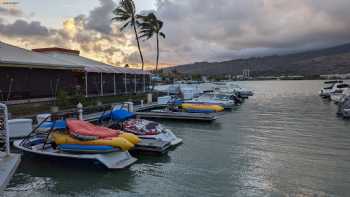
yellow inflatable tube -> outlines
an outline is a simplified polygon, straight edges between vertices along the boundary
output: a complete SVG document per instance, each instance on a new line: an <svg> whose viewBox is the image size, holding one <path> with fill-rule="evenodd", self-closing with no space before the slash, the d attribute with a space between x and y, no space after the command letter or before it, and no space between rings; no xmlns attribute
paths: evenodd
<svg viewBox="0 0 350 197"><path fill-rule="evenodd" d="M116 147L120 148L124 151L127 151L133 148L134 146L134 144L130 142L126 139L122 137L116 137L109 139L101 139L88 141L84 141L78 140L74 138L67 134L63 134L55 132L55 133L52 134L52 138L55 143L59 145L60 144L69 144L88 145L104 145Z"/></svg>
<svg viewBox="0 0 350 197"><path fill-rule="evenodd" d="M124 138L130 142L135 145L139 143L141 140L137 135L131 133L127 133L125 132L121 134L117 137L121 137Z"/></svg>
<svg viewBox="0 0 350 197"><path fill-rule="evenodd" d="M184 109L201 110L212 110L216 112L220 112L225 110L224 109L223 107L219 105L209 104L195 104L185 103L180 106Z"/></svg>

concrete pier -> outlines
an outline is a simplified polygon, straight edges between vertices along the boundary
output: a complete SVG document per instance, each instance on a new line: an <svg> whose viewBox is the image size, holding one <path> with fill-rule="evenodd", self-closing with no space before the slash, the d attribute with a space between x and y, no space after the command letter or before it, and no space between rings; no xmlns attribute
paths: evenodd
<svg viewBox="0 0 350 197"><path fill-rule="evenodd" d="M0 195L1 195L15 172L20 162L21 158L19 154L12 154L10 151L10 133L8 123L8 109L6 105L1 103L0 104L0 148L1 148L0 153ZM1 152L3 150L5 152Z"/></svg>
<svg viewBox="0 0 350 197"><path fill-rule="evenodd" d="M18 166L20 162L21 158L19 154L13 154L7 155L6 153L0 152L0 195L4 191L7 185L10 181Z"/></svg>

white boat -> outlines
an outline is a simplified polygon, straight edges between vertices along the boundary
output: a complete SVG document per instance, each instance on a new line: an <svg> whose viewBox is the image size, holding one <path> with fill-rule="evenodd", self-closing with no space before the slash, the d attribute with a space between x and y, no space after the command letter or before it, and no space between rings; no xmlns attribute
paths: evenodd
<svg viewBox="0 0 350 197"><path fill-rule="evenodd" d="M348 91L347 90L349 89L350 85L342 83L334 85L332 89L329 92L329 98L333 101L337 103L338 102L343 98L345 94L348 94Z"/></svg>
<svg viewBox="0 0 350 197"><path fill-rule="evenodd" d="M339 103L338 108L338 112L336 113L344 118L350 118L350 96L345 96Z"/></svg>
<svg viewBox="0 0 350 197"><path fill-rule="evenodd" d="M233 93L242 98L248 98L249 96L253 96L253 92L244 88L243 88L238 85L233 83L217 82L216 81L214 91L219 92L231 94L233 94Z"/></svg>
<svg viewBox="0 0 350 197"><path fill-rule="evenodd" d="M208 104L212 104L219 105L225 108L226 109L230 109L234 107L235 105L235 101L233 101L228 95L220 94L216 94L208 93L200 96L191 100L186 101L186 103L193 103Z"/></svg>
<svg viewBox="0 0 350 197"><path fill-rule="evenodd" d="M176 146L182 143L183 141L182 139L175 136L172 131L168 130L165 132L163 132L157 135L152 136L146 135L140 135L139 137L142 139L152 139L162 141L170 142L171 146Z"/></svg>
<svg viewBox="0 0 350 197"><path fill-rule="evenodd" d="M331 100L335 103L339 103L342 102L342 101L345 97L350 96L350 88L346 88L340 93L334 93L330 94L331 96L330 95Z"/></svg>
<svg viewBox="0 0 350 197"><path fill-rule="evenodd" d="M86 160L97 161L104 165L107 168L112 170L117 169L121 169L125 168L129 166L137 161L137 159L133 157L126 151L121 151L99 154L75 154L64 152L54 148L51 143L45 143L45 137L39 138L36 138L17 140L13 142L13 146L20 150L24 151L24 152L42 156L59 158L64 159L71 159Z"/></svg>
<svg viewBox="0 0 350 197"><path fill-rule="evenodd" d="M236 84L230 84L230 85L234 92L236 92L240 97L244 98L248 98L249 96L253 96L254 94L253 92L244 88L243 88Z"/></svg>
<svg viewBox="0 0 350 197"><path fill-rule="evenodd" d="M335 81L328 81L324 82L325 86L326 84L327 86L321 89L319 93L320 96L324 98L330 98L331 94L334 90L334 86L335 87L339 85L343 84L343 81L339 81L337 80Z"/></svg>
<svg viewBox="0 0 350 197"><path fill-rule="evenodd" d="M175 146L180 144L183 140L174 135L174 134L169 128L165 128L163 125L156 122L143 119L131 119L124 122L122 122L122 128L121 128L123 131L132 133L137 135L139 138L144 139L152 139L157 141L161 141L170 143L171 146Z"/></svg>
<svg viewBox="0 0 350 197"><path fill-rule="evenodd" d="M117 169L122 169L127 167L136 162L137 160L136 158L132 157L128 151L124 151L120 148L108 146L102 146L70 144L63 144L57 145L51 138L51 133L59 131L65 131L67 128L65 121L61 120L57 120L59 121L49 122L45 121L41 123L27 136L23 139L14 141L13 144L17 149L21 150L25 153L30 153L39 156L44 156L47 158L72 159L83 160L97 161L104 165L107 168L112 170ZM62 148L62 146L75 146L79 148L72 149ZM65 119L65 114L59 116Z"/></svg>
<svg viewBox="0 0 350 197"><path fill-rule="evenodd" d="M141 142L135 146L135 150L141 152L147 152L162 153L160 154L166 153L171 146L176 146L182 143L182 139L178 138L174 134L170 129L166 128L161 124L156 122L143 119L135 119L135 114L124 109L115 109L103 115L102 115L100 119L102 123L107 122L107 127L120 130L134 134L138 136L141 140Z"/></svg>

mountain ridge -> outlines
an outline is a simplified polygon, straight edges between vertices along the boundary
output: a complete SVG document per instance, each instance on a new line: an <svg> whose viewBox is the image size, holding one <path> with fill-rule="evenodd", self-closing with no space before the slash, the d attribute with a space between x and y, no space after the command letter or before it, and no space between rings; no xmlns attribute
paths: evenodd
<svg viewBox="0 0 350 197"><path fill-rule="evenodd" d="M291 75L298 75L309 76L316 75L335 74L350 73L350 43L340 45L326 48L307 51L282 55L272 55L260 57L255 57L218 62L198 62L190 64L180 65L163 69L166 72L176 72L184 74L197 75L206 75L210 76L215 75L224 75L226 74L237 75L241 74L244 69L249 69L252 76L268 76Z"/></svg>

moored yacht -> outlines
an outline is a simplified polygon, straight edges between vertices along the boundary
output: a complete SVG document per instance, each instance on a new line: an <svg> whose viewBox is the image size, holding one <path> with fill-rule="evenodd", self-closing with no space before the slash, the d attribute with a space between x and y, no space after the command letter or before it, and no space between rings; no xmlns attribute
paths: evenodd
<svg viewBox="0 0 350 197"><path fill-rule="evenodd" d="M337 86L343 84L343 81L336 80L334 81L327 81L323 83L328 86L322 88L319 93L319 95L323 98L330 98L332 92L335 86Z"/></svg>
<svg viewBox="0 0 350 197"><path fill-rule="evenodd" d="M230 109L234 107L235 105L235 101L231 99L228 95L222 94L208 93L200 96L191 100L185 101L185 103L189 103L206 104L210 104L219 105L226 109Z"/></svg>

